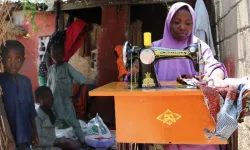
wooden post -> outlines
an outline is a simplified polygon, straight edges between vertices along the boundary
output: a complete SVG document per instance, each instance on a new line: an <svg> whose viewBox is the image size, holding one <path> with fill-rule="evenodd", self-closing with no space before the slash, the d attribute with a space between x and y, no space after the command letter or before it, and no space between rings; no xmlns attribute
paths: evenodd
<svg viewBox="0 0 250 150"><path fill-rule="evenodd" d="M0 150L15 150L16 148L14 140L11 132L7 118L5 111L3 102L2 101L2 90L0 87Z"/></svg>
<svg viewBox="0 0 250 150"><path fill-rule="evenodd" d="M58 26L58 30L64 30L65 26L64 17L64 12L60 11L59 13L59 17L58 24L59 22Z"/></svg>
<svg viewBox="0 0 250 150"><path fill-rule="evenodd" d="M60 1L58 0L55 1L55 5L56 9L55 7L56 13L56 15L55 19L56 17L55 22L55 31L58 31L59 26L58 28L59 22L58 24L60 13Z"/></svg>
<svg viewBox="0 0 250 150"><path fill-rule="evenodd" d="M130 9L129 5L122 5L122 7L112 6L106 6L102 7L102 30L100 34L97 46L98 52L97 58L98 78L98 87L117 80L118 73L116 63L116 57L114 54L114 49L116 45L123 45L126 39L125 36L125 32L127 28L129 18L128 13ZM115 119L114 110L114 101L113 97L94 97L91 106L90 110L91 116L95 116L97 112L101 115L104 121L110 123L110 126L114 126Z"/></svg>

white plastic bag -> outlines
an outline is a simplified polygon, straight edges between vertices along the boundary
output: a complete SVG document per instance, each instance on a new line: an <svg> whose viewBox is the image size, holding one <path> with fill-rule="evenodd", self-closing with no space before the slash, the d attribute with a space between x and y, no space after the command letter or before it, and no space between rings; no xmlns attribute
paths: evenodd
<svg viewBox="0 0 250 150"><path fill-rule="evenodd" d="M112 146L115 140L114 136L113 138L110 131L104 123L102 119L100 118L98 114L97 113L96 117L89 121L85 129L84 128L85 138L85 142L90 146L97 148L107 148Z"/></svg>
<svg viewBox="0 0 250 150"><path fill-rule="evenodd" d="M58 129L58 127L55 128L56 136L58 138L64 138L62 137L68 138L73 140L77 140L78 138L76 136L72 127L65 129ZM82 120L78 120L80 124L82 131L85 127L86 129L86 123L83 121Z"/></svg>

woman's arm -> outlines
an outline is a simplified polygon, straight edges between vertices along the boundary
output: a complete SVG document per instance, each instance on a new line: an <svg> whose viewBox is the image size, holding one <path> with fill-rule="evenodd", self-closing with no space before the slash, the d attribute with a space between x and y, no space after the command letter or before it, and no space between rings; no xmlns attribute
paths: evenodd
<svg viewBox="0 0 250 150"><path fill-rule="evenodd" d="M223 70L220 68L215 69L211 74L210 77L214 78L218 78L223 80L225 78L225 74Z"/></svg>
<svg viewBox="0 0 250 150"><path fill-rule="evenodd" d="M205 62L204 68L203 72L205 76L203 79L208 81L208 85L212 86L213 85L220 86L222 84L222 80L228 76L227 73L226 69L223 63L220 62L215 59L211 50L208 45L203 42L202 43L203 53L202 55Z"/></svg>
<svg viewBox="0 0 250 150"><path fill-rule="evenodd" d="M203 60L205 61L205 66L204 64L203 72L206 78L211 77L217 77L223 79L227 77L227 72L225 67L224 64L216 60L213 55L212 51L208 45L202 41L201 40L202 56Z"/></svg>

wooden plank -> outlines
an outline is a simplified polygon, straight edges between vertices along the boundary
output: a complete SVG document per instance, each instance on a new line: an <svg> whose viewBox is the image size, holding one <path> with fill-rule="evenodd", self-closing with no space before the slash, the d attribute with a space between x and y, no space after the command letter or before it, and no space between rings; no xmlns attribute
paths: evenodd
<svg viewBox="0 0 250 150"><path fill-rule="evenodd" d="M15 143L11 132L7 118L5 111L3 102L2 101L2 91L0 87L0 150L13 150L17 149L15 147Z"/></svg>
<svg viewBox="0 0 250 150"><path fill-rule="evenodd" d="M161 82L162 88L148 89L128 89L124 82L112 82L110 83L95 89L89 92L89 95L92 96L128 96L126 95L133 96L146 96L144 95L151 96L173 96L177 95L194 96L202 96L202 92L198 89L191 89L179 87L182 85L176 83L175 81L171 82Z"/></svg>
<svg viewBox="0 0 250 150"><path fill-rule="evenodd" d="M98 7L102 6L115 5L125 5L142 4L148 4L165 3L172 3L182 1L187 1L185 0L139 0L141 1L135 0L119 0L113 1L107 0L103 0L101 1L92 1L88 2L80 1L75 2L61 3L61 10L63 11L72 10L88 8Z"/></svg>

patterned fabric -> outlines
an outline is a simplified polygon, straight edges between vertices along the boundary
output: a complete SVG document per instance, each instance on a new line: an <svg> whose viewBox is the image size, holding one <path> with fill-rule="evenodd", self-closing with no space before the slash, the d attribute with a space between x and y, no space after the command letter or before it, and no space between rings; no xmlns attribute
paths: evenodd
<svg viewBox="0 0 250 150"><path fill-rule="evenodd" d="M46 77L47 76L47 72L46 63L45 61L41 61L41 64L40 62L39 68L38 75L42 77Z"/></svg>
<svg viewBox="0 0 250 150"><path fill-rule="evenodd" d="M249 111L250 105L249 106L250 102L250 85L248 84L242 84L244 85L240 85L238 89L239 95L237 103L238 107L237 107L239 115L239 122L243 122L243 118L250 115L250 109Z"/></svg>
<svg viewBox="0 0 250 150"><path fill-rule="evenodd" d="M215 135L220 138L226 140L230 138L230 137L233 133L238 127L238 114L237 103L234 102L237 101L237 97L236 99L237 94L236 91L234 91L232 87L229 87L225 101L225 102L217 116L218 116L214 135Z"/></svg>
<svg viewBox="0 0 250 150"><path fill-rule="evenodd" d="M235 90L232 85L226 88L218 88L216 89L222 98L225 98L225 102L221 105L220 103L220 110L218 114L217 115L217 120L215 130L214 132L207 130L204 131L211 133L210 134L209 138L212 138L212 136L216 136L222 139L226 140L230 138L230 137L238 127L238 122L242 122L244 117L250 114L249 105L250 101L249 100L250 93L248 90L250 87L249 85L243 85L238 92L236 88ZM211 106L218 108L218 104L214 105L216 106ZM207 95L204 94L205 98ZM211 114L211 110L209 110Z"/></svg>
<svg viewBox="0 0 250 150"><path fill-rule="evenodd" d="M198 83L197 86L202 92L203 93L205 102L208 107L208 108L213 119L215 120L216 124L214 131L211 131L205 128L204 130L207 134L208 132L207 138L211 138L214 136L216 136L224 140L226 140L230 138L230 137L238 127L238 122L243 122L244 117L249 115L250 113L250 85L245 84L241 84L238 88L238 89L234 87L236 86L231 86L220 88L214 88L207 86L207 84L202 83ZM185 82L181 80L185 78L192 78L188 75L183 75L179 77L178 76L177 81L180 83L185 84Z"/></svg>
<svg viewBox="0 0 250 150"><path fill-rule="evenodd" d="M198 84L197 86L200 88L203 93L205 101L209 109L210 113L212 117L215 121L216 123L217 119L217 115L220 110L220 97L218 93L217 91L216 93L216 90L210 87L205 84Z"/></svg>

